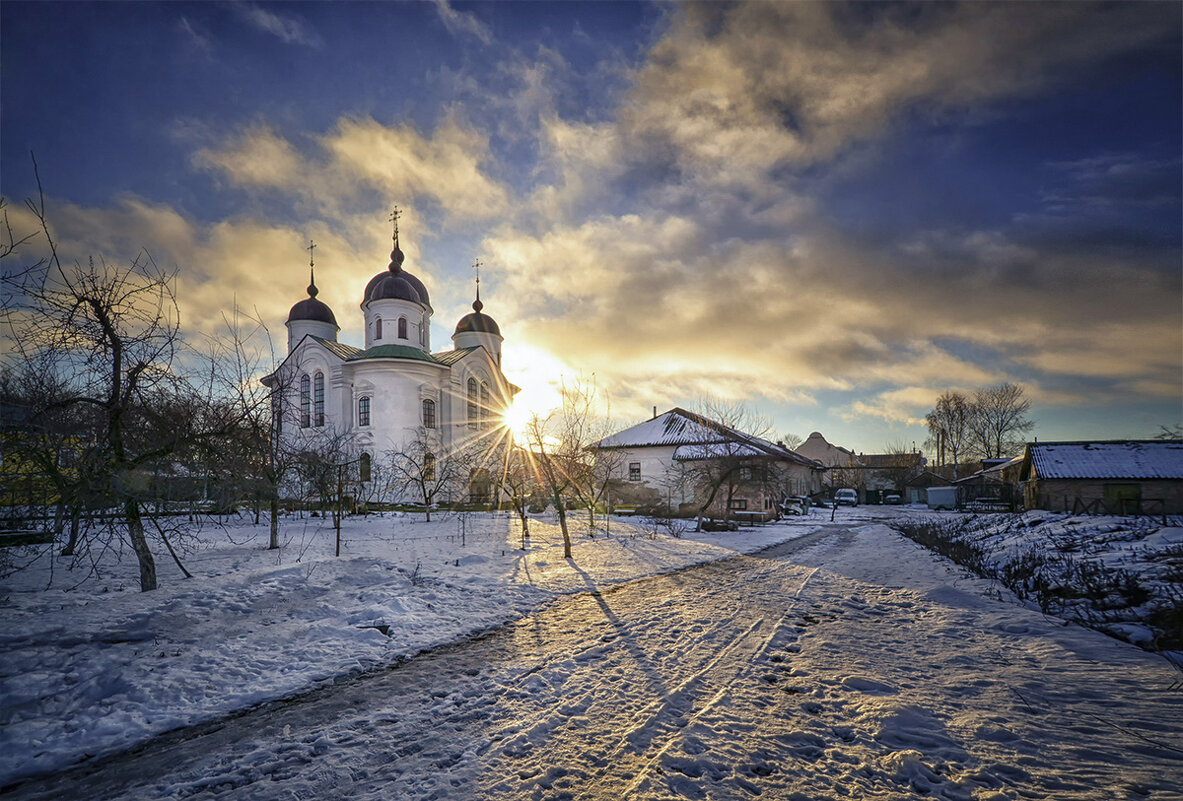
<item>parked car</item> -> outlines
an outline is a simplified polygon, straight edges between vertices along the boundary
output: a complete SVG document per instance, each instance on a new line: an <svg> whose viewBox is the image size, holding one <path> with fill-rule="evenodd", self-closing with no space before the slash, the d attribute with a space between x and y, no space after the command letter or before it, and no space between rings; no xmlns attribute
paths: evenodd
<svg viewBox="0 0 1183 801"><path fill-rule="evenodd" d="M902 503L902 499L900 495L895 493L890 493L885 495L882 502L889 505L898 505Z"/></svg>
<svg viewBox="0 0 1183 801"><path fill-rule="evenodd" d="M781 501L780 508L781 515L807 515L810 507L810 499L806 496L788 496Z"/></svg>
<svg viewBox="0 0 1183 801"><path fill-rule="evenodd" d="M835 505L843 505L858 506L858 497L857 492L853 489L844 488L838 490L835 494L834 499Z"/></svg>

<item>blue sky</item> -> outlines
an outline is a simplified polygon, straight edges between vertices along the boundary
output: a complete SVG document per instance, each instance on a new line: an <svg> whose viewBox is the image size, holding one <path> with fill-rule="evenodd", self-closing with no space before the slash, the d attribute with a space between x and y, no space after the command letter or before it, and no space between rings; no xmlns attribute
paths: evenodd
<svg viewBox="0 0 1183 801"><path fill-rule="evenodd" d="M1174 3L761 4L535 3L5 3L0 8L0 164L4 197L18 201L34 190L28 152L35 150L58 238L72 258L129 259L141 246L180 271L183 318L193 332L213 330L232 303L254 308L282 342L282 321L307 284L307 240L317 240L317 284L342 326L342 341L360 341L360 290L389 258L388 208L402 206L406 267L428 283L435 307L433 342L441 347L472 298L473 261L482 260L482 298L506 335L506 368L531 404L544 405L557 375L594 374L622 422L709 396L746 402L771 419L773 432L821 433L860 452L925 439L920 421L940 392L1014 380L1027 387L1041 439L1148 436L1183 420L1182 6ZM13 202L12 223L27 223Z"/></svg>

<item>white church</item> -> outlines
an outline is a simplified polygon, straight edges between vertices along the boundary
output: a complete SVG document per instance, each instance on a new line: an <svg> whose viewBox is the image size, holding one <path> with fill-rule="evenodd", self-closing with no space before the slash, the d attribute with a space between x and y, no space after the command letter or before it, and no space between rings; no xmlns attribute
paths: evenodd
<svg viewBox="0 0 1183 801"><path fill-rule="evenodd" d="M518 388L507 381L501 370L502 337L497 322L483 311L478 282L473 311L460 319L452 335L452 349L432 353L430 324L433 311L427 289L420 279L403 269L405 257L399 246L396 221L390 264L366 284L360 306L364 321L364 345L361 349L338 341L339 324L330 306L319 300L311 259L308 297L292 306L286 322L288 333L287 356L277 370L262 381L280 396L280 434L286 443L314 452L325 441L347 442L349 452L362 465L363 480L372 461L403 450L413 443L429 445L431 456L447 454L487 435L500 421Z"/></svg>

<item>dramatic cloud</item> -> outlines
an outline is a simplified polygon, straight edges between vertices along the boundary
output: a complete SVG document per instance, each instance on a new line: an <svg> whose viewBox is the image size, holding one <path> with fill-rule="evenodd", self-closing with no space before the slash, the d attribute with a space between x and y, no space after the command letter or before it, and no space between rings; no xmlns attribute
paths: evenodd
<svg viewBox="0 0 1183 801"><path fill-rule="evenodd" d="M399 45L369 75L382 90L342 103L313 126L280 102L226 124L191 113L163 121L220 208L197 216L192 198L161 203L138 194L62 208L53 223L71 253L133 254L142 245L161 260L183 266L185 321L210 332L237 298L245 298L278 328L307 283L307 240L315 238L319 297L335 309L346 341L356 341L361 288L389 257L389 206L403 206L402 243L410 268L433 290L437 346L470 301L470 264L484 260L482 299L506 333L506 365L537 391L545 376L594 374L622 418L704 397L763 402L762 411L799 407L864 430L917 426L940 391L1016 380L1037 403L1060 407L1178 401L1183 340L1177 223L1181 195L1177 147L1080 136L1066 149L1015 124L1016 149L993 151L992 126L1034 116L1067 88L1113 79L1129 61L1178 42L1161 4L1003 3L699 3L659 8L643 36L518 36L519 7L458 10L441 0L433 6L399 7ZM301 16L242 3L230 13L269 35L270 47L325 45ZM170 25L181 46L209 56L224 47L214 18L195 9ZM890 168L901 151L960 165L963 170L916 175ZM409 39L433 35L439 58ZM403 22L418 14L414 38Z"/></svg>
<svg viewBox="0 0 1183 801"><path fill-rule="evenodd" d="M278 135L269 128L256 126L195 154L198 165L215 170L235 185L254 190L267 190L301 198L306 206L328 216L342 219L366 191L378 191L388 207L392 203L408 204L419 200L440 205L445 218L486 219L507 213L508 193L481 168L490 158L487 138L450 115L427 137L410 126L385 126L369 118L344 118L332 132L297 143Z"/></svg>

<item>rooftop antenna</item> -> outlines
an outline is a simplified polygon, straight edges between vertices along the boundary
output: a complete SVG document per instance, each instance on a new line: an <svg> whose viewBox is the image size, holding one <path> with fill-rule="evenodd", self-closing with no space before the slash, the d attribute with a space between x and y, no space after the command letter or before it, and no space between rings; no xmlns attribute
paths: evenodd
<svg viewBox="0 0 1183 801"><path fill-rule="evenodd" d="M313 240L310 239L309 245L306 249L310 252L310 284L307 290L310 297L315 297L318 293L314 278L314 250L316 246Z"/></svg>

